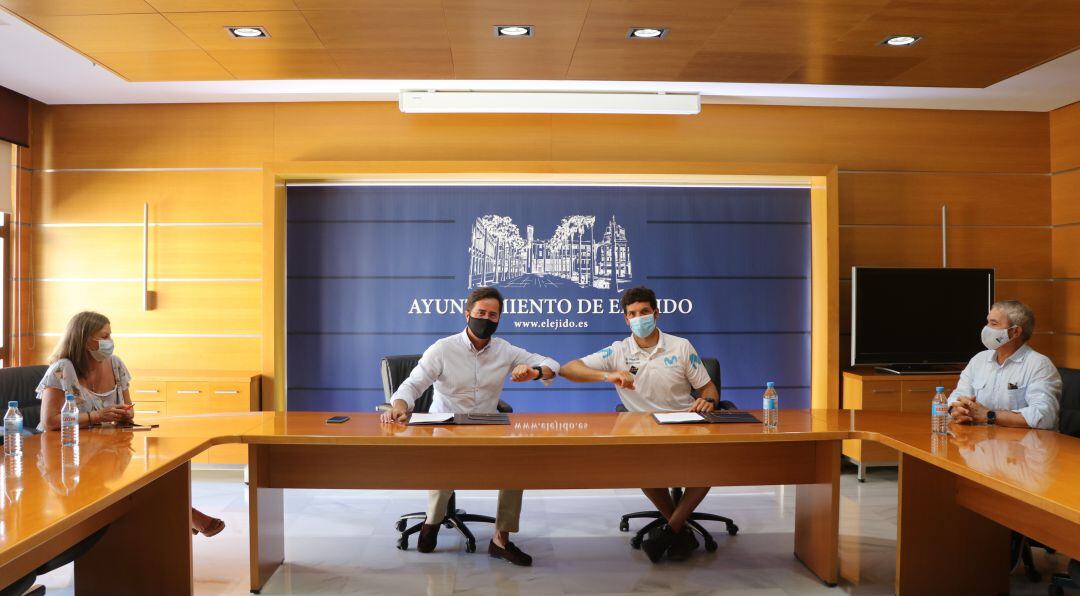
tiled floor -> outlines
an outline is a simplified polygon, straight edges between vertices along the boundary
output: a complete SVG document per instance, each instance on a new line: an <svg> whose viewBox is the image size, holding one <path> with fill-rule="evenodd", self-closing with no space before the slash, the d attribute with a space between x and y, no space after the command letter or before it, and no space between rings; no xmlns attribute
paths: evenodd
<svg viewBox="0 0 1080 596"><path fill-rule="evenodd" d="M866 484L859 484L849 472L842 477L841 544L843 580L837 588L826 588L792 557L794 492L793 487L750 487L714 489L700 509L734 517L741 531L730 538L717 526L718 552L697 552L690 562L651 564L643 554L628 547L628 535L617 531L619 514L649 508L646 499L635 490L535 491L526 492L521 533L515 542L536 559L533 568L518 568L485 555L491 527L475 525L479 552L468 555L455 531L442 530L436 553L423 554L395 549L395 516L423 509L427 498L419 491L286 491L286 562L265 587L261 594L505 594L509 595L610 594L743 594L766 595L834 593L891 594L895 566L896 470L874 470ZM245 486L238 476L197 471L192 498L200 509L226 519L227 530L212 539L195 538L196 594L248 594ZM464 491L459 494L459 506L471 512L493 513L496 493ZM52 594L71 594L71 566L42 578ZM1046 584L1030 584L1020 575L1013 577L1013 594L1046 594ZM1037 563L1046 576L1065 567L1064 558L1036 553Z"/></svg>

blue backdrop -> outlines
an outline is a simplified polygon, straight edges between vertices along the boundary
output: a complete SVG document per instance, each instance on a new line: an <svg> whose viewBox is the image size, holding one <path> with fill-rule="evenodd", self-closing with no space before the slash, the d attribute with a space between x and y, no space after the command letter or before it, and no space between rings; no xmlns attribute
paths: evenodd
<svg viewBox="0 0 1080 596"><path fill-rule="evenodd" d="M436 339L461 331L466 323L459 307L472 286L495 285L508 301L497 336L563 363L600 349L629 334L617 305L621 290L641 284L653 288L662 301L659 325L664 332L687 337L703 357L718 357L722 370L721 396L747 408L758 408L765 381L777 381L783 407L809 407L810 355L810 257L809 190L804 188L480 186L290 186L288 190L287 259L288 408L292 410L371 411L383 398L378 364L382 355L420 353ZM611 411L619 399L609 385L575 384L559 378L553 385L506 383L503 397L518 411Z"/></svg>

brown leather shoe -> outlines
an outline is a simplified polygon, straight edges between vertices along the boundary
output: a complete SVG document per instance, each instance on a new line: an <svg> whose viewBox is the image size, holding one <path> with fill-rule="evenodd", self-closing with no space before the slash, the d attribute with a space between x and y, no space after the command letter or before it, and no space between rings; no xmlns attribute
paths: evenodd
<svg viewBox="0 0 1080 596"><path fill-rule="evenodd" d="M437 545L437 538L440 527L440 524L430 524L424 523L421 527L417 542L417 550L422 553L430 553L434 551Z"/></svg>
<svg viewBox="0 0 1080 596"><path fill-rule="evenodd" d="M519 566L532 566L532 557L522 551L511 542L507 542L506 548L499 547L492 540L489 544L488 552L491 557L502 559Z"/></svg>

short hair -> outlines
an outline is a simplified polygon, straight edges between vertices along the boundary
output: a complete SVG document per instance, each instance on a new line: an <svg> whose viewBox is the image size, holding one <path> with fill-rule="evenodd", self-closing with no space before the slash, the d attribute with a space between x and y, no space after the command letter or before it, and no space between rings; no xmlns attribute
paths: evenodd
<svg viewBox="0 0 1080 596"><path fill-rule="evenodd" d="M643 286L639 286L626 290L623 294L620 301L622 309L625 314L629 305L638 302L648 302L654 311L658 309L658 304L655 292L650 288Z"/></svg>
<svg viewBox="0 0 1080 596"><path fill-rule="evenodd" d="M466 313L470 313L476 302L486 299L496 299L499 304L499 309L500 315L503 308L503 298L501 294L496 288L490 287L478 287L470 292L466 301Z"/></svg>
<svg viewBox="0 0 1080 596"><path fill-rule="evenodd" d="M1019 301L1013 300L996 301L992 306L990 310L999 309L1005 313L1010 326L1019 326L1022 330L1022 339L1026 342L1030 340L1034 331L1036 321L1034 312L1025 304Z"/></svg>

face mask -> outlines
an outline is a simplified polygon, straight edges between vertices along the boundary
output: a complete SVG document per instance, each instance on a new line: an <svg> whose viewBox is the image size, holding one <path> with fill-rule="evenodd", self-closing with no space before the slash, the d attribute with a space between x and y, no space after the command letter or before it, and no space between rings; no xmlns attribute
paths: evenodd
<svg viewBox="0 0 1080 596"><path fill-rule="evenodd" d="M114 344L112 340L108 339L100 339L98 342L98 349L90 351L91 356L98 361L104 360L112 355L114 350Z"/></svg>
<svg viewBox="0 0 1080 596"><path fill-rule="evenodd" d="M651 335L656 328L654 316L650 314L637 317L630 319L629 324L633 334L641 338L645 338Z"/></svg>
<svg viewBox="0 0 1080 596"><path fill-rule="evenodd" d="M486 340L494 334L499 322L484 318L474 318L470 316L468 322L468 327L475 337L482 340Z"/></svg>
<svg viewBox="0 0 1080 596"><path fill-rule="evenodd" d="M1008 332L1012 327L1004 329L998 329L988 326L984 326L981 333L981 339L984 346L990 350L995 350L1010 341Z"/></svg>

